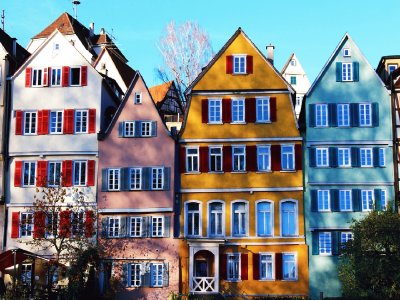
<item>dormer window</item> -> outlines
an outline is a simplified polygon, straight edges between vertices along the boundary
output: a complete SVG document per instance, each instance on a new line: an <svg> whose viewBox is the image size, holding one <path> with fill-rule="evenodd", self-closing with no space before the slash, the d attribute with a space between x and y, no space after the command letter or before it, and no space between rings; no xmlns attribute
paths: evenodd
<svg viewBox="0 0 400 300"><path fill-rule="evenodd" d="M388 73L390 74L395 70L399 67L398 66L397 64L388 64Z"/></svg>
<svg viewBox="0 0 400 300"><path fill-rule="evenodd" d="M349 48L344 48L343 51L343 57L350 57L351 55L351 49Z"/></svg>
<svg viewBox="0 0 400 300"><path fill-rule="evenodd" d="M233 58L233 73L236 74L245 74L246 72L246 56L244 55L234 55Z"/></svg>

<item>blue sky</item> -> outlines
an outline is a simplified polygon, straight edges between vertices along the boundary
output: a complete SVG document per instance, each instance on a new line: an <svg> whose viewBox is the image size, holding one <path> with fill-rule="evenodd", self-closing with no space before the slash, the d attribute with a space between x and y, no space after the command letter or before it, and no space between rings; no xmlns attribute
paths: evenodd
<svg viewBox="0 0 400 300"><path fill-rule="evenodd" d="M131 66L141 72L149 86L159 83L154 70L163 63L156 46L167 23L173 20L178 24L187 21L197 22L209 35L214 52L218 51L236 30L240 26L261 51L265 51L265 46L270 43L275 45L275 65L278 70L282 68L291 53L295 52L312 82L318 74L346 31L353 38L372 66L376 68L381 56L400 54L400 44L398 26L400 1L396 0L379 1L373 0L337 0L333 1L321 0L249 0L245 1L233 0L205 0L199 1L177 0L152 0L148 1L120 0L109 1L101 0L81 0L78 10L78 20L86 26L91 22L95 22L95 30L97 34L101 27L115 36L117 44L128 59ZM17 38L20 45L27 46L29 39L43 29L65 11L73 15L71 0L1 0L0 10L5 10L5 29L8 34Z"/></svg>

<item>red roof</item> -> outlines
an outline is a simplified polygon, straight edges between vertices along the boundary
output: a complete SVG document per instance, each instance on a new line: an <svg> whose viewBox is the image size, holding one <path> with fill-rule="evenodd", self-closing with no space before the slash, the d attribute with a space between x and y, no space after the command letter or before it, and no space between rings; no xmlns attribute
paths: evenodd
<svg viewBox="0 0 400 300"><path fill-rule="evenodd" d="M149 91L152 97L154 102L157 104L162 101L163 101L170 88L171 84L172 86L173 81L171 81L155 86L149 88Z"/></svg>

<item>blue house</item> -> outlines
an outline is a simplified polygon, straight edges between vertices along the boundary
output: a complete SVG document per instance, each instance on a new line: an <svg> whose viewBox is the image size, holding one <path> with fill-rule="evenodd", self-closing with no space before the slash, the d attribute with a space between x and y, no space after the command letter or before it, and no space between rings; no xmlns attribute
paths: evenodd
<svg viewBox="0 0 400 300"><path fill-rule="evenodd" d="M304 204L305 203L306 240L309 247L309 276L310 294L313 299L318 299L321 291L328 297L341 296L341 288L337 269L338 255L343 244L353 237L350 228L352 219L364 218L372 210L381 210L394 201L393 152L390 95L379 77L349 35L345 34L306 95L300 119L305 142Z"/></svg>

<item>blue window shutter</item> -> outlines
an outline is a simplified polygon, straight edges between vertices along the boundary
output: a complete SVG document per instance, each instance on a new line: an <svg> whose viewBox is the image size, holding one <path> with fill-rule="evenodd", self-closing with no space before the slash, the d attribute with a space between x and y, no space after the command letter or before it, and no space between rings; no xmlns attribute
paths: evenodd
<svg viewBox="0 0 400 300"><path fill-rule="evenodd" d="M351 121L351 123L350 121L352 127L358 127L359 125L359 104L357 103L351 103L350 105Z"/></svg>
<svg viewBox="0 0 400 300"><path fill-rule="evenodd" d="M122 168L121 171L121 177L120 175L121 183L121 190L126 191L130 190L130 168Z"/></svg>
<svg viewBox="0 0 400 300"><path fill-rule="evenodd" d="M379 107L378 103L375 102L371 104L372 110L372 126L376 127L379 126Z"/></svg>
<svg viewBox="0 0 400 300"><path fill-rule="evenodd" d="M337 127L337 107L336 103L330 103L329 105L328 103L329 117L329 126L336 127Z"/></svg>
<svg viewBox="0 0 400 300"><path fill-rule="evenodd" d="M339 204L339 190L335 189L331 189L330 192L330 198L331 210L335 212L336 212L340 211Z"/></svg>
<svg viewBox="0 0 400 300"><path fill-rule="evenodd" d="M170 176L171 178L170 173L171 175L170 167L164 167L164 171L163 169L164 175L163 173L164 177L164 182L163 182L164 184L163 189L165 190L169 190L170 188L170 179L171 181Z"/></svg>
<svg viewBox="0 0 400 300"><path fill-rule="evenodd" d="M337 82L341 82L342 80L342 63L340 62L336 62L336 80Z"/></svg>
<svg viewBox="0 0 400 300"><path fill-rule="evenodd" d="M315 104L310 104L309 107L309 125L310 127L314 127L316 126L315 113Z"/></svg>
<svg viewBox="0 0 400 300"><path fill-rule="evenodd" d="M379 160L379 149L380 148L377 147L373 148L373 166L376 167L380 167Z"/></svg>
<svg viewBox="0 0 400 300"><path fill-rule="evenodd" d="M146 264L144 268L145 270L144 274L142 276L142 286L145 287L150 287L151 285L151 273L153 268L151 262L150 264Z"/></svg>
<svg viewBox="0 0 400 300"><path fill-rule="evenodd" d="M359 151L360 151L359 148L356 147L352 147L351 150L351 163L352 167L358 167L360 166Z"/></svg>
<svg viewBox="0 0 400 300"><path fill-rule="evenodd" d="M149 223L149 217L145 216L147 217L142 217L142 237L148 237L149 235L149 229L148 231Z"/></svg>
<svg viewBox="0 0 400 300"><path fill-rule="evenodd" d="M141 122L139 121L134 121L134 136L136 137L140 137L141 135Z"/></svg>
<svg viewBox="0 0 400 300"><path fill-rule="evenodd" d="M119 237L122 238L126 237L127 235L127 217L121 217L120 220L120 224L121 224L119 232Z"/></svg>
<svg viewBox="0 0 400 300"><path fill-rule="evenodd" d="M318 191L316 190L310 190L311 200L311 211L313 212L317 212L318 210Z"/></svg>
<svg viewBox="0 0 400 300"><path fill-rule="evenodd" d="M312 255L318 255L319 253L319 232L317 231L313 231L312 234Z"/></svg>
<svg viewBox="0 0 400 300"><path fill-rule="evenodd" d="M354 82L358 82L359 80L359 63L357 62L353 62L353 80Z"/></svg>
<svg viewBox="0 0 400 300"><path fill-rule="evenodd" d="M359 189L353 189L352 192L352 199L353 211L361 211L361 190Z"/></svg>
<svg viewBox="0 0 400 300"><path fill-rule="evenodd" d="M108 175L108 169L102 169L102 176L101 180L102 184L102 191L108 191L108 183L107 185L108 177L107 179Z"/></svg>
<svg viewBox="0 0 400 300"><path fill-rule="evenodd" d="M128 277L130 266L130 264L126 263L124 263L122 267L122 282L123 286L129 287L127 286L129 286Z"/></svg>
<svg viewBox="0 0 400 300"><path fill-rule="evenodd" d="M118 136L120 137L124 137L124 122L119 122L118 132Z"/></svg>
<svg viewBox="0 0 400 300"><path fill-rule="evenodd" d="M382 190L380 189L374 189L375 203L375 210L380 211L384 210L383 209L381 201L381 194Z"/></svg>
<svg viewBox="0 0 400 300"><path fill-rule="evenodd" d="M331 232L332 250L332 255L339 255L340 243L340 232L336 231L332 231L334 232Z"/></svg>
<svg viewBox="0 0 400 300"><path fill-rule="evenodd" d="M338 167L338 152L336 147L329 147L329 163L330 167Z"/></svg>
<svg viewBox="0 0 400 300"><path fill-rule="evenodd" d="M151 124L151 135L152 137L156 137L157 135L157 123L156 121L152 121Z"/></svg>
<svg viewBox="0 0 400 300"><path fill-rule="evenodd" d="M142 190L151 190L151 183L152 185L151 178L152 173L151 175L152 168L148 167L143 167L142 170Z"/></svg>
<svg viewBox="0 0 400 300"><path fill-rule="evenodd" d="M165 216L164 219L164 235L162 236L166 237L170 237L170 229L171 217L169 216Z"/></svg>
<svg viewBox="0 0 400 300"><path fill-rule="evenodd" d="M163 285L164 287L168 287L169 285L169 263L167 262L166 261L163 265Z"/></svg>
<svg viewBox="0 0 400 300"><path fill-rule="evenodd" d="M101 221L102 227L102 238L108 238L108 222L109 224L108 219L110 218L106 217L103 217Z"/></svg>
<svg viewBox="0 0 400 300"><path fill-rule="evenodd" d="M316 149L314 148L309 148L309 166L312 167L316 167Z"/></svg>

